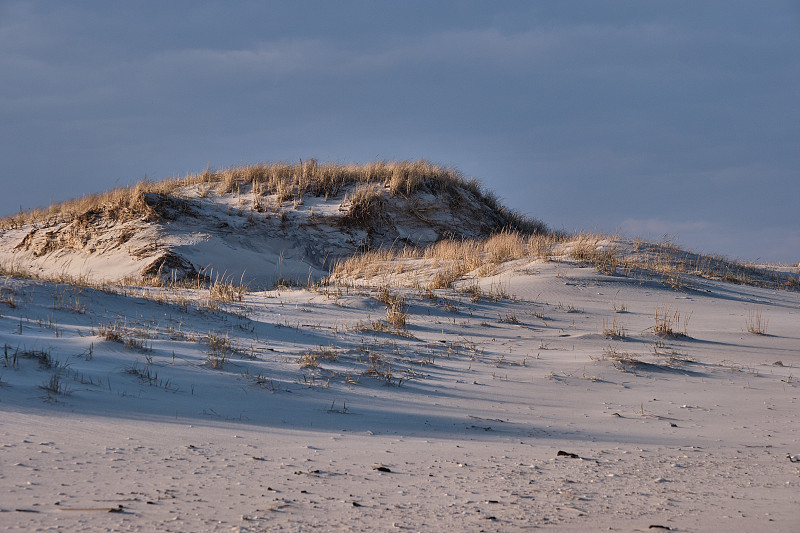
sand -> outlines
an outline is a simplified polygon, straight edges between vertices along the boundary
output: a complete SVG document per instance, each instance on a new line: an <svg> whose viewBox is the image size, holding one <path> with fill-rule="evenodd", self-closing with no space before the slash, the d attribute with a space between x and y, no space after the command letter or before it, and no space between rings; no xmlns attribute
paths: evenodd
<svg viewBox="0 0 800 533"><path fill-rule="evenodd" d="M375 290L334 287L248 292L242 301L209 305L203 291L130 288L115 292L11 278L0 278L0 447L1 527L6 530L175 531L386 531L390 530L543 531L796 531L800 518L800 443L798 369L800 362L800 294L692 278L680 291L654 280L605 275L577 263L521 260L506 265L493 276L473 280L483 291L477 302L457 288L437 291L433 300L396 284L408 303L407 329L396 330L381 322L386 311ZM656 311L679 313L674 336L658 336L654 332ZM746 331L756 315L766 324L764 336ZM300 366L312 354L319 366ZM116 330L120 343L101 333ZM228 347L214 351L214 340Z"/></svg>

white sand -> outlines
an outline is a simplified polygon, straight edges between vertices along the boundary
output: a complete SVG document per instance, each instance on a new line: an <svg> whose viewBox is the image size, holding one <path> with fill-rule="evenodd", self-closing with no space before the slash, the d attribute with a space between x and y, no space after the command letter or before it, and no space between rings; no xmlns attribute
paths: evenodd
<svg viewBox="0 0 800 533"><path fill-rule="evenodd" d="M0 527L7 530L181 531L436 530L665 531L656 525L675 531L796 531L800 518L800 441L799 406L800 294L693 279L693 288L676 291L657 282L605 276L576 265L517 261L502 274L479 281L485 292L504 292L514 298L474 301L455 291L437 291L438 300L422 299L408 288L409 326L405 336L369 329L369 322L383 318L385 306L365 292L320 293L303 290L249 293L244 300L215 311L200 306L164 304L138 297L0 277L1 299L0 307L0 423ZM657 306L679 311L687 337L660 338L650 332ZM208 335L228 336L238 351L218 370L207 365ZM147 351L98 337L100 323L126 330L124 337L140 335ZM321 369L301 368L297 358L309 350L339 357L320 361ZM768 320L766 336L747 333L748 312ZM624 339L607 339L602 330L615 322L627 332ZM371 355L383 374L391 367L390 382L368 375ZM42 389L56 373L64 395ZM50 369L39 364L43 351L54 361Z"/></svg>
<svg viewBox="0 0 800 533"><path fill-rule="evenodd" d="M249 185L243 191L221 194L211 191L201 194L196 185L179 188L167 200L151 194L152 205L161 205L162 218L93 216L42 220L15 228L0 229L0 267L24 271L42 279L64 279L64 275L94 283L116 283L153 274L161 266L161 276L168 281L201 272L211 278L248 282L251 286L272 287L276 281L289 280L305 284L327 274L335 260L349 256L365 245L373 248L412 245L424 247L445 237L476 238L484 237L498 213L465 188L455 190L446 198L419 191L408 196L385 193L383 213L371 224L362 224L345 221L351 205L348 194L358 187L351 185L329 197L304 196L302 202L279 202L276 195L262 196L263 210L253 210ZM172 202L186 211L175 216ZM165 257L173 258L177 263L162 265ZM447 199L459 199L458 206Z"/></svg>

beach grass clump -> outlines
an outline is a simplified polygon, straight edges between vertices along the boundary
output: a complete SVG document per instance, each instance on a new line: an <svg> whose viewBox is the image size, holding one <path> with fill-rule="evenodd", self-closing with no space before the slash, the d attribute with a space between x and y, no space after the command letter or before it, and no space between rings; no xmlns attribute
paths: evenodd
<svg viewBox="0 0 800 533"><path fill-rule="evenodd" d="M626 336L626 331L620 320L615 315L610 322L609 319L604 313L602 317L603 327L603 333L605 337L613 339L624 339Z"/></svg>
<svg viewBox="0 0 800 533"><path fill-rule="evenodd" d="M486 255L486 259L489 263L498 264L525 256L529 253L525 237L517 232L504 231L488 238L483 244L483 250Z"/></svg>
<svg viewBox="0 0 800 533"><path fill-rule="evenodd" d="M223 368L225 364L230 358L233 351L233 344L228 334L221 335L209 332L206 339L209 350L210 350L206 357L206 364L212 368L218 370Z"/></svg>
<svg viewBox="0 0 800 533"><path fill-rule="evenodd" d="M375 378L383 381L387 384L392 384L394 378L393 367L380 353L373 351L369 351L367 355L367 368L361 373L364 376Z"/></svg>
<svg viewBox="0 0 800 533"><path fill-rule="evenodd" d="M654 334L664 337L683 337L688 336L687 331L688 324L691 318L691 313L684 316L681 322L681 312L677 309L673 309L669 306L658 306L655 311L655 323L652 329Z"/></svg>
<svg viewBox="0 0 800 533"><path fill-rule="evenodd" d="M319 368L321 364L321 361L329 361L331 362L339 360L339 352L335 346L320 346L317 348L312 350L308 350L304 352L298 357L297 362L301 368Z"/></svg>
<svg viewBox="0 0 800 533"><path fill-rule="evenodd" d="M752 309L748 311L748 315L746 320L747 330L750 333L758 335L766 335L767 333L768 320L763 317L760 309Z"/></svg>
<svg viewBox="0 0 800 533"><path fill-rule="evenodd" d="M54 372L49 379L40 385L40 388L49 394L56 395L66 395L70 393L70 389L64 381L60 372Z"/></svg>
<svg viewBox="0 0 800 533"><path fill-rule="evenodd" d="M319 368L320 365L319 360L319 356L316 352L308 351L300 355L297 360L298 365L302 368Z"/></svg>
<svg viewBox="0 0 800 533"><path fill-rule="evenodd" d="M374 184L363 184L358 186L346 195L344 203L349 205L348 209L342 221L345 224L350 224L361 227L368 227L380 221L384 212L386 203L383 193L383 190Z"/></svg>
<svg viewBox="0 0 800 533"><path fill-rule="evenodd" d="M239 283L236 283L231 279L224 275L214 279L209 284L209 298L215 302L226 303L237 301L241 301L248 289L244 283L244 273Z"/></svg>
<svg viewBox="0 0 800 533"><path fill-rule="evenodd" d="M127 331L126 327L116 321L115 323L102 323L98 325L97 332L98 336L110 341L120 343L124 343Z"/></svg>
<svg viewBox="0 0 800 533"><path fill-rule="evenodd" d="M400 249L385 249L373 250L353 255L334 264L328 280L351 277L367 278L392 272L400 261L413 261L416 268L424 268L432 270L432 276L426 287L431 290L452 287L454 283L467 274L480 269L483 274L490 273L493 267L503 262L527 256L529 252L526 236L518 232L503 231L484 239L444 239L425 247L417 247L405 246ZM415 267L409 266L410 271Z"/></svg>
<svg viewBox="0 0 800 533"><path fill-rule="evenodd" d="M379 291L377 298L386 305L386 311L385 318L386 322L398 332L404 331L407 327L408 323L408 307L404 294L400 293L393 294L388 288L384 288Z"/></svg>

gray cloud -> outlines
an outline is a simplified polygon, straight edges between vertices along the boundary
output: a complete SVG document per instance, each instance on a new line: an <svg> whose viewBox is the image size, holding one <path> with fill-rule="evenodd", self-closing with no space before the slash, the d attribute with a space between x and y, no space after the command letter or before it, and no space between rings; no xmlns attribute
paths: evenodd
<svg viewBox="0 0 800 533"><path fill-rule="evenodd" d="M0 9L0 70L8 81L0 86L0 153L10 194L0 200L0 213L9 212L135 180L146 174L156 178L215 165L312 156L342 161L423 157L453 165L482 180L514 206L558 227L614 231L630 220L660 220L679 225L702 219L717 229L699 244L734 256L765 257L768 249L761 230L774 237L768 251L774 259L789 261L800 253L792 237L800 226L789 198L800 197L800 108L795 104L800 82L800 16L789 2L673 4L562 2L550 4L422 3L238 3L227 6L197 2L150 4L7 2Z"/></svg>

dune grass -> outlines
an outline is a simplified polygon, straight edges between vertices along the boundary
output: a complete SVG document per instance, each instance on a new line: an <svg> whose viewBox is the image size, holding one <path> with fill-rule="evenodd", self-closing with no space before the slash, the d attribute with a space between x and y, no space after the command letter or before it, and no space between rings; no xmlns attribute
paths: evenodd
<svg viewBox="0 0 800 533"><path fill-rule="evenodd" d="M323 163L311 159L295 163L265 163L206 170L156 182L145 180L133 185L54 204L46 208L27 211L0 219L0 231L32 224L40 227L67 221L88 225L100 217L123 221L139 218L149 220L192 214L193 204L185 199L232 193L252 195L252 201L241 204L253 211L265 211L268 197L279 206L288 200L299 206L305 195L331 197L347 191L343 204L348 207L341 223L367 228L379 226L387 197L396 196L407 198L416 192L427 192L447 203L451 209L460 209L464 202L477 202L489 207L488 238L464 240L445 239L424 248L406 246L372 250L340 259L332 268L329 280L397 274L422 267L436 273L426 283L426 289L446 288L473 271L478 276L492 275L503 262L524 257L545 260L571 260L595 266L602 274L642 277L661 280L679 291L690 287L692 276L743 284L794 290L800 289L800 278L795 274L730 260L722 257L688 252L669 242L654 243L635 241L632 251L618 247L618 236L587 233L567 234L550 232L544 224L506 208L474 179L467 179L458 170L426 161L379 161L363 164ZM213 299L225 302L241 299L242 293L231 283L212 283ZM0 265L0 274L22 277L40 277L11 265ZM80 285L91 284L86 280L61 275L47 279Z"/></svg>
<svg viewBox="0 0 800 533"><path fill-rule="evenodd" d="M762 312L760 308L748 310L747 320L746 318L747 330L750 333L760 335L766 335L767 333L768 320L762 316Z"/></svg>
<svg viewBox="0 0 800 533"><path fill-rule="evenodd" d="M295 163L264 163L230 167L220 170L208 168L199 173L192 173L155 182L144 180L136 184L53 204L45 208L33 209L0 219L0 229L16 228L30 223L51 223L73 219L82 216L95 216L101 214L116 220L158 215L152 207L153 199L147 195L170 197L187 187L197 187L196 195L202 197L214 192L220 195L247 188L252 196L251 209L258 212L264 209L263 197L274 194L278 203L289 201L300 202L305 194L328 198L337 195L346 187L356 184L371 185L353 198L357 207L351 215L357 219L373 215L370 206L380 199L376 187L384 188L391 196L408 196L422 190L434 194L461 189L470 193L493 210L503 222L503 226L526 233L545 232L545 225L502 206L496 196L484 190L477 180L467 178L456 169L421 160L415 161L379 161L363 164L319 163L315 158Z"/></svg>
<svg viewBox="0 0 800 533"><path fill-rule="evenodd" d="M683 250L668 242L653 243L637 240L631 245L622 246L620 236L587 233L569 234L547 232L527 234L516 231L505 230L484 239L453 240L447 239L422 248L408 247L372 250L344 258L334 264L327 282L339 282L346 279L367 280L378 277L387 278L403 274L419 277L426 272L431 273L425 289L448 288L468 274L475 276L487 276L496 273L503 262L524 258L545 261L573 261L593 266L601 273L607 275L659 280L677 290L691 289L693 276L732 283L788 290L800 290L800 275L771 268L748 264L714 255L707 255Z"/></svg>

